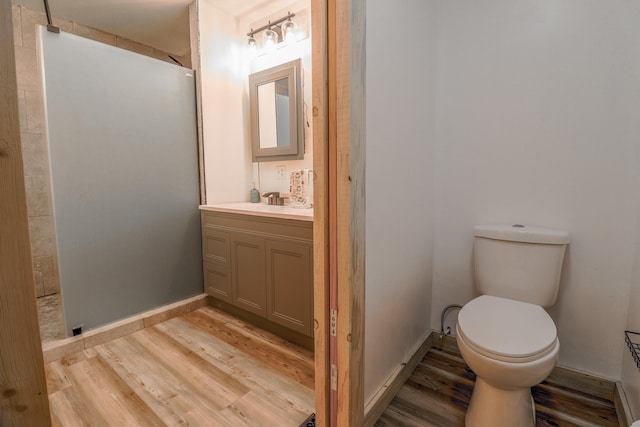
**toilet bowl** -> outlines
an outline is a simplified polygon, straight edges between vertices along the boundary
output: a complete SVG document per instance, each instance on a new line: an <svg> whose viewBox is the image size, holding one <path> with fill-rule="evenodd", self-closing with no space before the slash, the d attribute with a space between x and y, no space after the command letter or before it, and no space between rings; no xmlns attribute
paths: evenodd
<svg viewBox="0 0 640 427"><path fill-rule="evenodd" d="M559 343L554 322L542 307L534 304L486 295L481 295L468 303L459 311L457 327L457 343L463 358L476 375L476 382L466 416L466 426L518 427L535 426L535 411L530 389L544 380L553 370L559 354Z"/></svg>
<svg viewBox="0 0 640 427"><path fill-rule="evenodd" d="M544 380L552 371L559 354L559 344L555 324L544 309L553 305L557 298L565 249L569 243L569 235L567 231L515 224L511 225L479 225L474 228L474 270L475 286L480 296L465 304L459 313L457 326L458 344L462 356L468 365L476 374L476 382L466 417L466 426L519 427L535 426L535 411L530 388Z"/></svg>

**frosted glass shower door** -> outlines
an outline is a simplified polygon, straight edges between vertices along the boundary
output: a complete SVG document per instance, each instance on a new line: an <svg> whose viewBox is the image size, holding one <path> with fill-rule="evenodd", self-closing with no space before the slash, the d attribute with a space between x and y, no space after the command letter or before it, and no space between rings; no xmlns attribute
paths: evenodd
<svg viewBox="0 0 640 427"><path fill-rule="evenodd" d="M167 303L203 292L199 211L199 188L195 106L194 78L191 70L66 33L55 34L39 28L41 64L43 75L59 267L67 334L74 325L83 324L85 330Z"/></svg>

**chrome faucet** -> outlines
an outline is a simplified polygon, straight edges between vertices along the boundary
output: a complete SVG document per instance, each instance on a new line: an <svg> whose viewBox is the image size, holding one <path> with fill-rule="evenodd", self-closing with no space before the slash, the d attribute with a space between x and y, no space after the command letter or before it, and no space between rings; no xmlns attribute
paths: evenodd
<svg viewBox="0 0 640 427"><path fill-rule="evenodd" d="M283 197L280 197L280 192L270 192L263 194L263 198L264 197L268 198L268 204L271 205L284 205L284 200L287 198Z"/></svg>

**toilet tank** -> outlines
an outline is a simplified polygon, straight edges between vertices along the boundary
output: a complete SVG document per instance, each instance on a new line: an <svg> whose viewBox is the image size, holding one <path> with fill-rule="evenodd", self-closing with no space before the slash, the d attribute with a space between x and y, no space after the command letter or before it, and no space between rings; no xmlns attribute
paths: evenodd
<svg viewBox="0 0 640 427"><path fill-rule="evenodd" d="M479 225L474 228L474 264L476 287L481 294L501 297L548 307L554 304L557 296L565 249L569 241L569 235L566 231L518 225Z"/></svg>

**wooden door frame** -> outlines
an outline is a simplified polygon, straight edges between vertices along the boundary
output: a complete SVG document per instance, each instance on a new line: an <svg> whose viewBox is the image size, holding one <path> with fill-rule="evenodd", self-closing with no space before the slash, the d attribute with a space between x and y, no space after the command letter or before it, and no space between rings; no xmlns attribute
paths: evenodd
<svg viewBox="0 0 640 427"><path fill-rule="evenodd" d="M38 320L28 223L18 107L18 96L15 65L12 0L0 0L0 300L0 425L13 426L33 425L50 426L51 422Z"/></svg>
<svg viewBox="0 0 640 427"><path fill-rule="evenodd" d="M311 5L312 33L312 101L313 143L314 193L314 212L313 239L314 265L313 269L314 287L314 346L315 368L315 396L316 426L328 427L330 391L329 342L329 207L327 198L328 192L328 146L327 71L327 0L312 0Z"/></svg>
<svg viewBox="0 0 640 427"><path fill-rule="evenodd" d="M312 70L315 190L314 209L314 310L316 377L316 410L318 426L361 426L364 419L364 373L365 221L365 18L365 0L312 0ZM335 337L331 338L330 311L336 306ZM331 347L335 350L331 364Z"/></svg>

